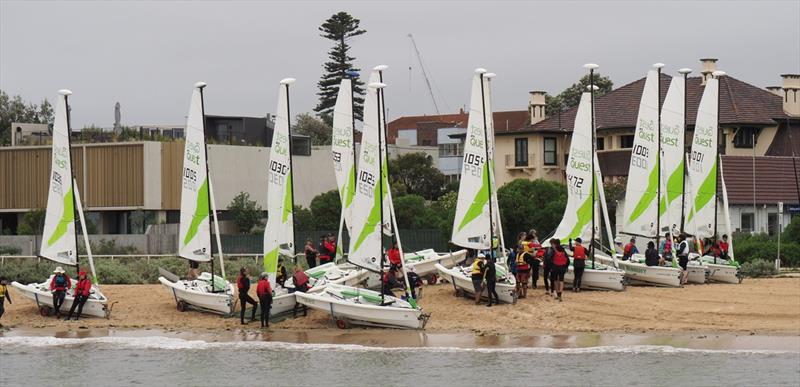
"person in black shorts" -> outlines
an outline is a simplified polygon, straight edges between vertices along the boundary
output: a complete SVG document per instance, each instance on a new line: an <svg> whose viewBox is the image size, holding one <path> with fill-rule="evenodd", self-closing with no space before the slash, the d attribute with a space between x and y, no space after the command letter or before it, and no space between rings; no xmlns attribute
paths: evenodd
<svg viewBox="0 0 800 387"><path fill-rule="evenodd" d="M677 252L678 263L682 270L681 285L685 284L688 279L688 272L689 248L688 242L686 238L686 234L680 234L679 238L679 242Z"/></svg>

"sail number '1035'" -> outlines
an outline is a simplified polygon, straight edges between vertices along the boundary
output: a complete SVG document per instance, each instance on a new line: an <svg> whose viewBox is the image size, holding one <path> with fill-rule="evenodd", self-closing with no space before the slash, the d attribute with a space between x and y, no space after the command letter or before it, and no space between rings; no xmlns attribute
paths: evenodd
<svg viewBox="0 0 800 387"><path fill-rule="evenodd" d="M482 177L483 167L485 163L485 157L471 153L464 154L464 163L463 167L466 172L476 177Z"/></svg>
<svg viewBox="0 0 800 387"><path fill-rule="evenodd" d="M270 182L280 185L284 184L286 176L289 171L289 167L282 163L272 160L269 167L269 178Z"/></svg>

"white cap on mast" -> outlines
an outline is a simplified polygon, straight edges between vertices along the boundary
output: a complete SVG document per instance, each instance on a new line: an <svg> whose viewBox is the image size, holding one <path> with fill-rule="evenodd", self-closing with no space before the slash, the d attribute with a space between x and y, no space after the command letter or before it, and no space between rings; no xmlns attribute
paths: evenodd
<svg viewBox="0 0 800 387"><path fill-rule="evenodd" d="M677 71L681 74L688 74L692 72L692 69L688 68L682 68Z"/></svg>
<svg viewBox="0 0 800 387"><path fill-rule="evenodd" d="M474 72L477 74L483 74L487 72L487 70L483 68L476 68Z"/></svg>
<svg viewBox="0 0 800 387"><path fill-rule="evenodd" d="M288 85L293 83L297 80L294 78L285 78L280 81L280 84L284 85Z"/></svg>
<svg viewBox="0 0 800 387"><path fill-rule="evenodd" d="M666 65L665 64L658 62L660 63L657 63L653 64L653 68L658 69L662 68Z"/></svg>
<svg viewBox="0 0 800 387"><path fill-rule="evenodd" d="M387 69L388 69L388 65L378 65L373 68L374 71L383 71Z"/></svg>
<svg viewBox="0 0 800 387"><path fill-rule="evenodd" d="M58 94L67 96L72 94L72 92L70 90L66 89L62 89L58 91Z"/></svg>
<svg viewBox="0 0 800 387"><path fill-rule="evenodd" d="M599 68L599 65L592 63L588 63L583 65L583 68L588 69L595 69Z"/></svg>
<svg viewBox="0 0 800 387"><path fill-rule="evenodd" d="M368 85L368 87L376 89L380 89L386 87L387 85L383 83L377 82L373 82Z"/></svg>
<svg viewBox="0 0 800 387"><path fill-rule="evenodd" d="M203 88L207 86L208 85L204 82L200 81L201 82L196 82L194 85L195 88Z"/></svg>
<svg viewBox="0 0 800 387"><path fill-rule="evenodd" d="M718 78L726 75L726 72L718 70L712 73L713 76Z"/></svg>

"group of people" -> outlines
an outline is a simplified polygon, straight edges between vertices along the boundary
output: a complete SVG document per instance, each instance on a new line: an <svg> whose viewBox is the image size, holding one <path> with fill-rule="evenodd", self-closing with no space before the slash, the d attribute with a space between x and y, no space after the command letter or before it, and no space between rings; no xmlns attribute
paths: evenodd
<svg viewBox="0 0 800 387"><path fill-rule="evenodd" d="M323 265L331 262L336 258L337 244L336 237L331 233L321 236L317 247L315 247L312 239L308 239L304 248L304 252L307 262L308 268L312 268L318 265ZM317 264L317 258L319 261Z"/></svg>
<svg viewBox="0 0 800 387"><path fill-rule="evenodd" d="M245 314L248 304L252 306L252 312L250 321L254 321L256 317L256 311L260 309L260 317L261 327L265 328L269 327L269 318L273 300L274 292L273 285L270 283L269 276L266 272L261 273L257 281L256 288L257 301L250 296L251 279L247 267L242 267L236 281L240 305L240 323L243 325L249 323L245 321ZM292 277L293 287L289 292L307 292L310 287L308 276L298 264ZM283 288L286 278L286 271L283 265L282 259L279 259L279 267L275 282ZM305 315L307 315L307 308L297 303L294 308L293 313L295 318L300 307Z"/></svg>
<svg viewBox="0 0 800 387"><path fill-rule="evenodd" d="M64 317L64 321L72 320L79 320L82 314L84 306L90 297L92 289L92 281L84 270L80 270L73 288L73 281L63 268L59 266L53 271L53 275L49 284L49 291L51 292L53 300L53 313L56 318L63 317L61 309L64 303L68 293L72 290L73 301L66 317ZM0 279L0 318L5 311L3 305L6 300L12 304L6 281L8 280L4 279Z"/></svg>
<svg viewBox="0 0 800 387"><path fill-rule="evenodd" d="M645 253L645 264L648 266L665 266L673 261L673 257L677 258L678 264L682 270L681 284L685 284L688 279L688 271L689 254L691 250L688 235L684 233L679 233L674 239L671 233L666 232L657 249L654 241L648 241ZM727 260L729 257L729 251L730 245L728 241L728 236L726 233L719 241L710 238L706 238L697 244L697 252L701 255L705 255ZM622 260L630 260L634 254L638 254L639 252L636 242L636 238L632 237L629 242L623 247Z"/></svg>
<svg viewBox="0 0 800 387"><path fill-rule="evenodd" d="M507 263L511 273L515 276L517 297L526 299L529 282L531 290L538 288L539 273L541 268L545 291L549 295L561 301L563 300L564 278L570 263L566 249L558 238L550 238L549 246L545 247L539 242L536 230L531 230L527 232L522 232L518 234L516 246L510 252ZM573 291L579 292L588 251L582 244L582 240L578 237L575 241L569 240L568 248L572 251L574 268Z"/></svg>

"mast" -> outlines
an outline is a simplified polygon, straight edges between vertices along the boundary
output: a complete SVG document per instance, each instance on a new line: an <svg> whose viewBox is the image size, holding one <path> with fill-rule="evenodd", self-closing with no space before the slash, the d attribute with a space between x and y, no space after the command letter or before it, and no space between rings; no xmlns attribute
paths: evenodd
<svg viewBox="0 0 800 387"><path fill-rule="evenodd" d="M67 141L70 158L70 180L71 188L73 193L72 197L73 211L73 221L75 228L74 238L76 251L75 250L76 266L76 271L80 272L80 267L78 249L78 238L77 234L79 217L77 211L77 204L75 192L75 188L74 161L72 153L71 138L72 131L71 128L71 116L68 98L72 93L71 91L65 89L58 92L65 97L64 98L66 111ZM82 225L84 228L85 233L85 225ZM88 245L87 248L91 248Z"/></svg>
<svg viewBox="0 0 800 387"><path fill-rule="evenodd" d="M354 71L348 71L347 74L351 80L350 84L351 102L351 118L352 122L351 133L351 141L353 164L353 174L348 176L348 183L344 186L349 186L349 182L352 181L354 185L350 188L355 190L355 185L357 173L357 157L355 141L355 93L354 86L355 80L359 77L359 73ZM340 233L340 240L337 240L337 246L341 246L342 253L344 251L344 247ZM345 202L346 204L347 196L353 196L355 192L350 192L346 192ZM348 228L348 234L349 238L354 237L350 233ZM353 227L350 223L344 228ZM349 221L352 222L352 214ZM342 209L344 212L344 205Z"/></svg>
<svg viewBox="0 0 800 387"><path fill-rule="evenodd" d="M489 170L490 167L489 162L489 144L488 129L486 113L486 107L484 82L484 78L486 73L486 69L479 69L475 71L479 73L481 88L482 113L483 119L484 145L486 157L484 164L486 168L487 178L487 182L486 189L488 194L489 216L489 246L490 258L494 260L492 256L494 236L493 215L493 202L491 184L491 174Z"/></svg>
<svg viewBox="0 0 800 387"><path fill-rule="evenodd" d="M685 145L682 151L683 170L681 204L680 232L682 235L685 231L684 225L685 221L685 202L686 182L688 174L688 164L685 155ZM685 139L688 124L688 75L693 71L688 68L681 68L678 72L683 75L684 85L683 118L684 116L683 127L683 135ZM676 236L672 235L670 236L673 238Z"/></svg>
<svg viewBox="0 0 800 387"><path fill-rule="evenodd" d="M723 71L716 71L711 74L717 79L717 91L718 95L716 121L716 130L717 142L715 162L718 166L721 162L721 157L719 149L720 145L720 138L719 117L721 97L721 89L720 85L721 77L727 74ZM713 242L716 243L718 239L718 225L717 227L718 219L718 190L717 185L719 178L719 169L716 168L714 189L715 187L714 204L714 214L713 237ZM717 264L717 258L715 254L714 259L714 263Z"/></svg>
<svg viewBox="0 0 800 387"><path fill-rule="evenodd" d="M206 180L209 187L207 190L207 200L209 204L209 218L213 218L214 214L210 206L211 200L211 195L209 171L208 156L208 148L205 139L206 136L205 127L204 96L203 89L208 85L204 82L197 82L194 87L199 88L201 104L201 111L203 131L203 145L205 156L205 162ZM216 291L214 277L214 267L213 252L210 245L209 247L209 252L211 268L211 283L212 293ZM209 241L211 241L213 236L212 229L213 228L209 227Z"/></svg>
<svg viewBox="0 0 800 387"><path fill-rule="evenodd" d="M498 246L499 250L496 253L495 261L498 258L505 258L505 247L501 220L499 212L499 204L497 201L496 193L494 200L490 200L490 207L494 207L495 203L497 203L496 211L498 240ZM488 179L490 192L494 193L495 184L494 183L494 148L487 143L487 163L489 163L489 168L486 169L489 171ZM487 114L487 110L492 114L487 121L487 124L491 124L492 129L490 138L494 141L494 130L493 111L491 107L491 98L489 98L488 109L485 106L483 112L485 118ZM495 73L487 73L482 76L488 81L486 82L489 87L483 95L492 93L490 85L491 81L496 75ZM492 238L491 245L492 251L495 251L494 242ZM489 148L492 150L490 158ZM487 136L489 127L487 126ZM506 262L503 259L503 264Z"/></svg>
<svg viewBox="0 0 800 387"><path fill-rule="evenodd" d="M295 261L296 250L295 248L296 228L296 223L294 220L294 176L292 150L291 120L290 111L289 85L295 82L295 78L286 78L280 81L280 84L285 86L286 96L286 111L288 134L288 147L290 178L290 193L292 206L291 210L292 216L292 240L289 242L291 247L293 263L297 263Z"/></svg>
<svg viewBox="0 0 800 387"><path fill-rule="evenodd" d="M379 149L383 148L387 157L389 157L388 142L388 133L386 133L385 123L386 119L385 96L382 89L385 85L378 89L377 88L378 100L378 111ZM373 68L373 70L378 72L378 82L383 84L383 71L387 69L388 65L378 65ZM390 222L389 226L391 238L398 239L397 231L393 226L394 222ZM381 132L385 133L387 141L382 146L380 140L380 134ZM383 216L381 219L381 243L383 243ZM387 169L386 174L388 179L389 174L388 167L388 160L387 161ZM392 219L392 210L388 216ZM383 208L383 202L381 197L381 208ZM393 203L390 200L389 205L393 207ZM380 166L382 169L382 161ZM380 176L383 176L381 172Z"/></svg>
<svg viewBox="0 0 800 387"><path fill-rule="evenodd" d="M596 200L595 194L596 188L596 168L594 155L596 154L596 136L594 104L595 89L593 75L594 77L594 70L600 66L596 64L590 63L583 65L584 68L589 70L590 82L590 97L591 119L591 139L592 161L591 165L592 181L591 193L592 209L590 251L592 263L592 269L595 269L595 250L594 246L595 236L595 212L594 208Z"/></svg>
<svg viewBox="0 0 800 387"><path fill-rule="evenodd" d="M661 70L664 65L663 63L657 63L653 65L657 70L656 97L656 104L658 113L657 124L657 156L656 160L657 176L658 185L657 183L656 210L656 246L659 246L661 230L660 224L661 188L662 171L661 170L662 148L661 127L661 117L662 107L660 98L661 90L660 84L661 76Z"/></svg>
<svg viewBox="0 0 800 387"><path fill-rule="evenodd" d="M380 259L381 283L383 287L383 276L385 276L384 269L385 257L383 253L383 226L384 222L383 199L383 153L382 149L381 136L383 129L381 123L381 110L382 90L383 84L374 85L376 88L376 93L378 105L377 107L378 129L377 133L378 145L378 180L379 188L378 193L379 197L380 217L379 232L380 242L378 247ZM383 306L385 299L384 291L381 291L381 303Z"/></svg>

